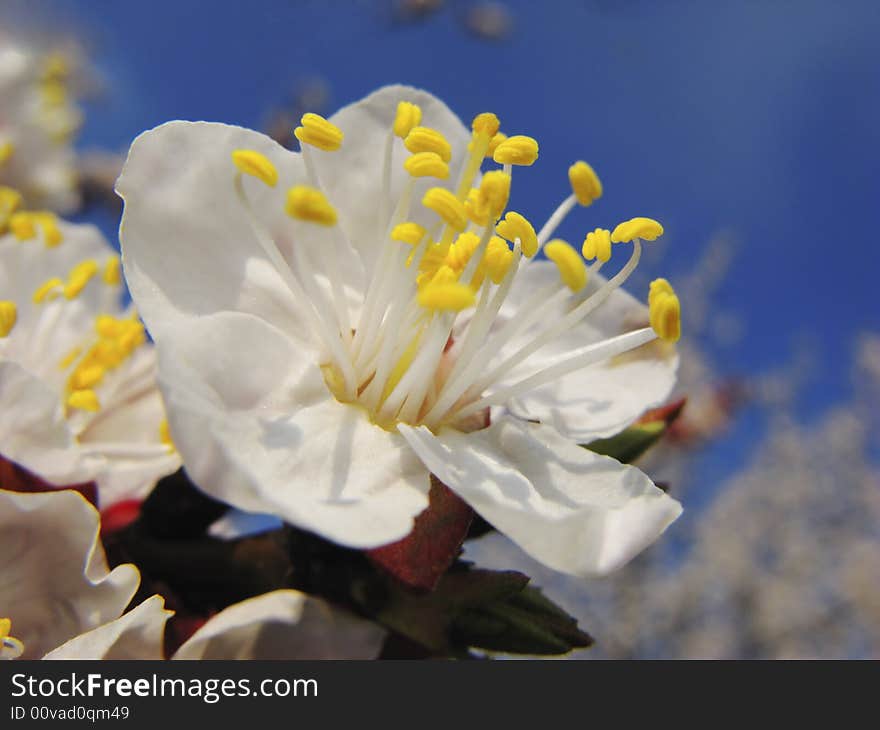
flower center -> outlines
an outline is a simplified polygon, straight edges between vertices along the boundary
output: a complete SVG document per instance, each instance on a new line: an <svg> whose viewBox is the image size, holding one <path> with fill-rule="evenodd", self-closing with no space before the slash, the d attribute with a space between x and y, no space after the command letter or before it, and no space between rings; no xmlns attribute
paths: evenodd
<svg viewBox="0 0 880 730"><path fill-rule="evenodd" d="M119 257L113 254L102 264L93 259L82 260L65 273L49 277L34 290L30 301L0 300L0 352L14 356L16 352L27 362L39 363L58 351L57 338L62 335L68 336L64 324L71 312L68 308L79 299L93 280L100 279L104 286L96 294L99 311L114 309L120 293L121 277ZM146 340L143 326L136 316L121 318L102 313L93 320L93 332L83 333L80 344L70 349L58 362L58 369L64 374L63 398L67 418L82 420L101 410L100 390L112 373L122 366ZM47 256L51 256L51 250L63 244L64 236L54 215L48 212L18 211L22 199L7 188L0 188L0 234L5 226L17 241L8 240L5 245L37 246L41 240ZM20 316L31 307L35 316L28 318L26 331L21 331ZM4 198L9 205L4 220L2 206Z"/></svg>
<svg viewBox="0 0 880 730"><path fill-rule="evenodd" d="M428 229L410 219L416 182L422 178L450 179L453 148L439 131L422 126L419 106L402 101L389 125L382 169L377 171L379 201L379 231L358 231L359 235L379 236L378 259L366 268L370 273L357 310L352 312L336 262L354 251L337 220L336 210L323 191L313 158L315 148L331 155L344 143L343 132L322 117L307 113L294 133L301 142L308 183L288 190L285 209L298 225L309 225L326 232L327 242L317 251L306 250L294 240L292 262L288 262L266 227L254 214L243 182L247 175L274 189L279 176L273 164L260 152L234 149L235 189L259 243L299 301L310 302L305 312L314 335L324 351L321 367L327 387L339 401L364 407L376 424L391 429L400 422L436 429L444 425L472 431L489 409L591 364L602 362L658 338L678 340L680 308L676 295L666 280L651 285L650 326L584 346L551 365L528 367L537 351L569 333L624 283L639 262L643 240L652 241L664 232L659 222L636 217L610 230L598 228L587 234L580 252L563 240L548 240L574 205L588 206L603 193L600 181L590 166L578 161L568 170L572 190L538 233L521 213L506 211L514 166L531 166L538 157L538 145L532 137L502 135L496 115L485 113L474 118L471 139L452 186L431 186L419 202L436 217ZM501 313L515 282L541 250L557 269L559 279L527 295L514 312ZM612 244L631 244L630 260L612 277L588 293L587 282L611 258ZM399 140L410 153L403 166L408 175L398 201L390 198L393 150ZM502 166L477 176L487 156ZM568 308L562 317L549 316L565 302Z"/></svg>

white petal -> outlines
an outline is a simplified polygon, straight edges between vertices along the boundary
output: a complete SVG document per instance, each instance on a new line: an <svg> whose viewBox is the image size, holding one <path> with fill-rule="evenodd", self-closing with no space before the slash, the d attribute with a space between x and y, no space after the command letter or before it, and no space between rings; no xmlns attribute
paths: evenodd
<svg viewBox="0 0 880 730"><path fill-rule="evenodd" d="M49 660L102 660L160 660L164 658L163 647L164 630L166 622L173 612L164 608L164 598L158 595L154 595L117 619L76 637L50 652L42 658Z"/></svg>
<svg viewBox="0 0 880 730"><path fill-rule="evenodd" d="M100 504L102 509L116 502L127 499L143 499L159 479L177 470L182 465L179 453L161 441L161 424L166 418L165 410L156 380L154 347L145 344L135 352L129 361L125 381L119 384L108 397L106 404L79 437L80 444L105 458L105 465L97 476ZM148 360L147 368L138 368L137 360Z"/></svg>
<svg viewBox="0 0 880 730"><path fill-rule="evenodd" d="M277 590L230 606L209 620L176 653L172 659L251 659L274 660L307 659L373 659L379 654L386 632L375 624L333 607L321 600L293 590Z"/></svg>
<svg viewBox="0 0 880 730"><path fill-rule="evenodd" d="M386 141L395 118L398 102L406 101L420 105L423 114L421 124L441 131L452 147L449 181L425 179L418 182L414 192L411 219L426 225L433 224L438 218L421 206L421 198L428 187L438 186L453 187L457 181L458 171L467 153L466 148L470 140L470 131L442 101L425 91L407 86L394 85L384 87L335 113L330 120L342 130L345 136L342 148L331 153L313 150L319 176L329 198L339 210L343 227L352 245L361 252L367 271L376 258L379 241L378 232L383 166ZM391 213L408 177L402 163L410 155L399 138L395 138L392 166Z"/></svg>
<svg viewBox="0 0 880 730"><path fill-rule="evenodd" d="M249 149L265 154L274 164L280 177L274 189L249 176L243 180L257 218L278 237L292 235L293 221L284 214L285 193L292 185L304 182L301 158L262 134L238 127L204 122L170 122L140 135L132 145L116 189L126 202L120 233L126 277L135 302L152 335L158 339L164 329L188 319L224 310L254 313L295 336L303 337L306 331L296 315L299 305L260 247L234 189L235 168L230 155L236 149ZM307 228L301 225L297 230L297 244L307 245Z"/></svg>
<svg viewBox="0 0 880 730"><path fill-rule="evenodd" d="M619 568L656 539L681 512L680 504L663 493L638 469L595 454L563 438L550 427L522 422L507 416L484 430L466 434L448 429L435 436L427 428L398 427L428 468L486 519L536 559L555 570L581 576L604 574Z"/></svg>
<svg viewBox="0 0 880 730"><path fill-rule="evenodd" d="M62 387L65 375L58 366L60 361L74 346L83 344L83 339L93 334L94 317L100 313L115 313L121 310L118 287L109 287L96 277L72 302L61 298L55 302L33 303L33 295L37 288L53 276L65 280L73 266L90 258L102 266L115 253L96 227L89 225L74 225L59 221L58 225L64 240L54 248L48 248L39 240L18 241L10 234L0 238L0 298L16 302L17 322L10 335L0 340L0 355L17 361L31 371Z"/></svg>
<svg viewBox="0 0 880 730"><path fill-rule="evenodd" d="M65 420L59 395L40 379L28 372L16 362L0 360L0 453L51 483L61 485L78 483L91 480L103 462L100 458L84 458Z"/></svg>
<svg viewBox="0 0 880 730"><path fill-rule="evenodd" d="M121 565L110 572L98 538L99 514L80 494L69 490L43 493L21 494L0 490L0 592L3 615L12 619L13 635L25 643L25 658L37 658L71 638L119 617L136 590L139 582L139 573L133 565Z"/></svg>
<svg viewBox="0 0 880 730"><path fill-rule="evenodd" d="M584 368L512 400L507 405L512 413L526 420L535 420L552 425L564 436L579 443L613 435L629 425L647 410L665 402L674 387L678 362L675 348L661 342L653 342L612 360ZM647 308L619 287L608 299L577 326L530 357L523 366L513 371L496 386L503 387L543 367L551 366L579 348L646 325L648 321ZM549 262L538 261L528 264L518 277L502 312L500 323L517 314L519 306L530 293L558 279L557 267ZM583 293L565 298L560 306L550 309L542 319L504 348L499 357L509 356L605 282L601 275L593 275Z"/></svg>
<svg viewBox="0 0 880 730"><path fill-rule="evenodd" d="M166 333L160 348L160 378L166 401L172 437L194 482L211 495L245 511L269 513L337 542L356 547L373 547L401 538L409 532L414 516L427 506L429 475L399 435L372 425L362 408L341 404L330 395L317 366L309 361L310 353L301 350L279 330L250 315L226 313L205 318L194 324Z"/></svg>

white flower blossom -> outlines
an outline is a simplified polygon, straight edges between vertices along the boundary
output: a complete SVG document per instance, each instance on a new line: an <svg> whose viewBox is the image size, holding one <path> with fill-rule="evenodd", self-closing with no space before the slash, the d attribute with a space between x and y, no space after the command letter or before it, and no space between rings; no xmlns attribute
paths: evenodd
<svg viewBox="0 0 880 730"><path fill-rule="evenodd" d="M30 206L44 208L58 212L68 212L80 204L76 176L76 157L72 142L82 120L82 115L71 92L71 76L79 62L70 49L50 50L37 40L2 29L0 33L0 185L13 188L21 192Z"/></svg>
<svg viewBox="0 0 880 730"><path fill-rule="evenodd" d="M613 571L650 543L680 514L680 505L657 489L641 471L583 449L578 443L615 433L667 396L678 361L670 341L678 339L678 299L665 279L652 284L650 311L619 288L640 260L642 242L663 233L656 221L641 217L588 235L581 254L563 241L549 239L567 212L602 195L601 183L587 163L578 162L568 171L573 190L539 233L518 212L505 213L514 165L530 165L538 155L534 139L500 134L494 114L479 114L470 133L442 102L421 90L388 86L326 120L308 113L297 131L303 153L291 153L259 133L223 124L172 122L145 133L134 142L117 188L126 203L121 232L125 272L136 304L158 346L160 383L168 405L171 433L196 484L212 495L245 511L270 513L346 546L369 549L404 537L427 504L431 472L538 560L561 571L582 575ZM628 262L606 281L598 271L611 257L612 243L631 249ZM485 155L502 165L479 176ZM549 261L533 259L542 248Z"/></svg>
<svg viewBox="0 0 880 730"><path fill-rule="evenodd" d="M134 311L123 306L119 258L94 226L66 224L49 213L16 212L11 223L12 232L0 237L0 456L19 465L51 484L61 486L96 481L102 507L121 499L142 497L161 477L179 468L180 458L168 439L162 402L155 378L157 358Z"/></svg>
<svg viewBox="0 0 880 730"><path fill-rule="evenodd" d="M0 659L163 659L163 637L166 620L174 613L164 608L164 599L156 594L123 614L138 587L141 578L135 566L126 563L110 571L98 539L100 516L82 496L71 490L26 494L0 491ZM292 590L279 590L232 605L211 618L180 647L172 659L370 659L378 655L386 634L381 627L336 609L317 599Z"/></svg>

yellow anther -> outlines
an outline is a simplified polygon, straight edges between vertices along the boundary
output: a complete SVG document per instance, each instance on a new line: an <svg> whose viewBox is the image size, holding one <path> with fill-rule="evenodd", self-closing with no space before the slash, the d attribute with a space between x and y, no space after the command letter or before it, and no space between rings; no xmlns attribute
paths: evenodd
<svg viewBox="0 0 880 730"><path fill-rule="evenodd" d="M603 187L598 177L592 167L587 163L583 161L579 161L570 166L568 173L571 186L578 203L583 206L588 206L597 199L601 197L603 192Z"/></svg>
<svg viewBox="0 0 880 730"><path fill-rule="evenodd" d="M483 134L490 138L497 134L500 127L500 122L498 118L494 113L488 112L484 112L475 116L472 122L472 132L479 134Z"/></svg>
<svg viewBox="0 0 880 730"><path fill-rule="evenodd" d="M509 199L511 179L509 175L499 170L494 170L486 173L482 178L479 190L479 208L486 211L493 222L497 220L503 213Z"/></svg>
<svg viewBox="0 0 880 730"><path fill-rule="evenodd" d="M66 56L60 52L53 52L46 56L43 62L42 80L56 80L60 81L69 78L70 74L70 65Z"/></svg>
<svg viewBox="0 0 880 730"><path fill-rule="evenodd" d="M52 277L39 286L35 291L33 295L33 302L37 304L53 300L59 296L63 292L65 284L59 277Z"/></svg>
<svg viewBox="0 0 880 730"><path fill-rule="evenodd" d="M38 228L42 231L45 245L50 248L62 243L63 235L58 225L57 217L53 213L45 211L21 211L13 214L9 220L9 228L18 240L30 240L37 236Z"/></svg>
<svg viewBox="0 0 880 730"><path fill-rule="evenodd" d="M121 262L119 256L113 256L107 260L102 273L102 278L105 283L112 286L119 285L121 282Z"/></svg>
<svg viewBox="0 0 880 730"><path fill-rule="evenodd" d="M489 240L483 262L490 278L495 285L500 284L510 268L514 259L513 251L509 249L507 243L501 238L494 236Z"/></svg>
<svg viewBox="0 0 880 730"><path fill-rule="evenodd" d="M649 317L651 326L659 337L665 341L676 342L680 339L681 331L681 313L679 300L673 289L667 280L661 278L653 281L650 286L649 295Z"/></svg>
<svg viewBox="0 0 880 730"><path fill-rule="evenodd" d="M2 165L8 161L12 156L14 152L14 145L11 141L8 141L0 143L0 165Z"/></svg>
<svg viewBox="0 0 880 730"><path fill-rule="evenodd" d="M36 222L32 212L23 211L14 213L10 218L8 223L10 231L18 240L22 241L29 240L36 237L37 233Z"/></svg>
<svg viewBox="0 0 880 730"><path fill-rule="evenodd" d="M461 273L476 250L480 242L480 237L472 232L464 232L459 235L446 254L445 261L446 265L456 272Z"/></svg>
<svg viewBox="0 0 880 730"><path fill-rule="evenodd" d="M72 299L78 296L92 278L98 273L99 266L96 260L86 260L74 266L69 274L67 283L64 288L64 296L68 299Z"/></svg>
<svg viewBox="0 0 880 730"><path fill-rule="evenodd" d="M492 159L499 145L508 139L507 135L501 132L498 132L491 137L485 156Z"/></svg>
<svg viewBox="0 0 880 730"><path fill-rule="evenodd" d="M83 365L75 369L69 380L69 386L72 391L91 389L102 380L106 370L102 365L83 363Z"/></svg>
<svg viewBox="0 0 880 730"><path fill-rule="evenodd" d="M632 241L633 239L638 238L648 241L652 241L662 235L664 230L661 224L655 220L643 217L637 217L618 224L611 234L611 240L615 243Z"/></svg>
<svg viewBox="0 0 880 730"><path fill-rule="evenodd" d="M59 362L59 368L63 370L70 366L82 353L82 348L77 346L71 349Z"/></svg>
<svg viewBox="0 0 880 730"><path fill-rule="evenodd" d="M5 300L0 302L0 338L4 338L8 336L17 322L17 307L14 301Z"/></svg>
<svg viewBox="0 0 880 730"><path fill-rule="evenodd" d="M108 339L113 339L118 337L124 332L124 326L123 321L109 315L98 315L95 320L95 330L100 337Z"/></svg>
<svg viewBox="0 0 880 730"><path fill-rule="evenodd" d="M404 140L405 147L412 153L427 152L433 152L439 155L443 161L448 163L451 159L451 146L441 132L428 127L414 126L410 131Z"/></svg>
<svg viewBox="0 0 880 730"><path fill-rule="evenodd" d="M597 228L593 231L588 233L584 241L582 248L582 253L585 259L590 260L597 259L603 262L607 262L611 256L611 233L606 229Z"/></svg>
<svg viewBox="0 0 880 730"><path fill-rule="evenodd" d="M399 241L410 245L415 246L419 243L426 232L425 228L418 224L413 222L404 222L397 225L392 229L391 236L392 240Z"/></svg>
<svg viewBox="0 0 880 730"><path fill-rule="evenodd" d="M321 190L302 185L291 188L288 192L286 209L288 214L293 218L326 226L334 226L337 221L337 213Z"/></svg>
<svg viewBox="0 0 880 730"><path fill-rule="evenodd" d="M428 283L433 286L443 286L456 283L460 273L447 264L442 264L436 271L430 279Z"/></svg>
<svg viewBox="0 0 880 730"><path fill-rule="evenodd" d="M159 437L161 442L170 448L174 450L174 445L171 438L169 424L167 419L163 419L160 424L159 429Z"/></svg>
<svg viewBox="0 0 880 730"><path fill-rule="evenodd" d="M146 339L143 326L139 321L129 320L122 320L124 326L121 334L116 341L125 356L129 355L135 348L144 343Z"/></svg>
<svg viewBox="0 0 880 730"><path fill-rule="evenodd" d="M406 138L412 129L420 124L422 116L421 108L417 105L406 101L402 101L398 103L393 128L393 133L400 138Z"/></svg>
<svg viewBox="0 0 880 730"><path fill-rule="evenodd" d="M485 226L489 224L489 211L481 206L479 194L479 189L475 188L471 188L468 193L464 203L467 214L470 220L477 225L481 226Z"/></svg>
<svg viewBox="0 0 880 730"><path fill-rule="evenodd" d="M404 163L404 167L407 172L414 177L432 177L440 179L446 179L449 175L449 168L447 163L435 152L420 152L410 156Z"/></svg>
<svg viewBox="0 0 880 730"><path fill-rule="evenodd" d="M421 290L418 295L418 301L421 306L432 311L460 311L473 306L476 300L474 292L470 286L456 282L450 283L440 283L436 284L433 282Z"/></svg>
<svg viewBox="0 0 880 730"><path fill-rule="evenodd" d="M537 236L533 227L529 221L522 215L513 211L509 211L505 216L504 220L500 221L496 227L496 232L501 236L512 242L519 238L523 255L530 258L536 254L538 247Z"/></svg>
<svg viewBox="0 0 880 730"><path fill-rule="evenodd" d="M79 390L75 390L68 395L66 403L69 408L83 410L91 412L96 412L100 410L100 402L94 390L88 389L83 389Z"/></svg>
<svg viewBox="0 0 880 730"><path fill-rule="evenodd" d="M58 225L58 219L52 212L37 212L34 215L43 232L44 242L47 247L54 247L60 244L63 240L63 235Z"/></svg>
<svg viewBox="0 0 880 730"><path fill-rule="evenodd" d="M343 132L335 125L319 115L312 113L305 113L301 119L301 125L294 130L294 134L301 143L310 145L326 151L336 151L341 145L344 138Z"/></svg>
<svg viewBox="0 0 880 730"><path fill-rule="evenodd" d="M556 239L544 245L544 251L547 257L557 265L563 283L574 292L578 292L586 286L587 274L586 267L583 260L574 248L566 242L560 239Z"/></svg>
<svg viewBox="0 0 880 730"><path fill-rule="evenodd" d="M233 162L240 172L257 178L270 187L275 187L278 180L278 173L273 163L263 154L253 150L243 149L236 149L230 154Z"/></svg>
<svg viewBox="0 0 880 730"><path fill-rule="evenodd" d="M7 638L9 636L11 629L11 620L8 618L0 618L0 640Z"/></svg>
<svg viewBox="0 0 880 730"><path fill-rule="evenodd" d="M466 227L468 220L467 212L462 202L450 191L444 188L435 187L428 190L423 197L422 204L439 215L453 230L460 231Z"/></svg>
<svg viewBox="0 0 880 730"><path fill-rule="evenodd" d="M516 135L503 140L497 147L493 156L494 161L500 164L509 164L525 166L531 166L538 158L538 143L534 138L522 135Z"/></svg>

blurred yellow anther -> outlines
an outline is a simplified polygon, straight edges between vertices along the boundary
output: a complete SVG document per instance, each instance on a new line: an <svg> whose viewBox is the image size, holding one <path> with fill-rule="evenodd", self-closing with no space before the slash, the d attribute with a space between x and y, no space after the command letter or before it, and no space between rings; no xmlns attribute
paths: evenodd
<svg viewBox="0 0 880 730"><path fill-rule="evenodd" d="M69 386L72 391L90 389L101 382L106 371L102 365L98 364L93 364L85 363L80 367L76 368L69 380Z"/></svg>
<svg viewBox="0 0 880 730"><path fill-rule="evenodd" d="M53 213L47 212L39 212L34 214L38 223L42 229L44 237L44 242L47 247L54 247L60 244L63 240L63 236L58 225L58 219Z"/></svg>
<svg viewBox="0 0 880 730"><path fill-rule="evenodd" d="M324 194L319 190L306 186L294 186L288 191L286 209L288 214L293 218L326 226L334 226L337 221L337 213Z"/></svg>
<svg viewBox="0 0 880 730"><path fill-rule="evenodd" d="M66 403L69 408L83 410L91 412L96 412L100 410L100 402L94 390L88 389L75 390L68 395Z"/></svg>
<svg viewBox="0 0 880 730"><path fill-rule="evenodd" d="M11 629L11 620L7 618L0 618L0 640L4 639L9 636Z"/></svg>
<svg viewBox="0 0 880 730"><path fill-rule="evenodd" d="M95 330L100 337L108 339L112 339L120 336L124 330L124 325L122 321L110 315L97 315L95 322Z"/></svg>
<svg viewBox="0 0 880 730"><path fill-rule="evenodd" d="M68 299L72 299L78 296L88 283L97 273L99 269L98 263L93 260L86 260L74 266L68 276L68 280L64 288L64 296Z"/></svg>
<svg viewBox="0 0 880 730"><path fill-rule="evenodd" d="M466 227L468 220L467 212L464 206L451 191L444 188L435 187L428 190L423 197L422 204L439 215L453 230L460 231Z"/></svg>
<svg viewBox="0 0 880 730"><path fill-rule="evenodd" d="M451 146L441 132L427 127L417 126L412 128L404 140L405 147L412 153L429 152L433 152L439 155L443 161L448 163L451 159Z"/></svg>
<svg viewBox="0 0 880 730"><path fill-rule="evenodd" d="M167 419L163 419L160 424L159 429L159 436L161 443L162 443L172 449L175 447L171 438L169 425Z"/></svg>
<svg viewBox="0 0 880 730"><path fill-rule="evenodd" d="M538 159L538 143L534 138L522 135L516 135L503 140L497 147L493 156L494 161L500 164L508 164L526 166L532 165Z"/></svg>
<svg viewBox="0 0 880 730"><path fill-rule="evenodd" d="M440 179L446 179L449 175L449 167L437 153L433 152L421 152L411 155L404 163L404 167L407 172L414 177L432 177Z"/></svg>
<svg viewBox="0 0 880 730"><path fill-rule="evenodd" d="M507 135L501 132L498 132L491 137L485 156L492 159L499 145L508 139Z"/></svg>
<svg viewBox="0 0 880 730"><path fill-rule="evenodd" d="M475 188L471 188L468 193L464 203L467 214L470 220L477 225L482 226L488 225L489 221L489 211L481 206L479 194L479 189Z"/></svg>
<svg viewBox="0 0 880 730"><path fill-rule="evenodd" d="M52 277L39 286L35 291L33 295L33 302L37 304L52 300L56 298L63 292L65 284L60 278Z"/></svg>
<svg viewBox="0 0 880 730"><path fill-rule="evenodd" d="M63 241L63 235L58 225L57 217L53 213L45 211L22 211L14 213L10 218L8 224L12 233L19 240L29 240L36 237L39 229L43 235L46 247L55 247Z"/></svg>
<svg viewBox="0 0 880 730"><path fill-rule="evenodd" d="M578 203L583 206L588 206L597 199L601 197L603 192L603 187L598 177L592 167L587 163L583 161L579 161L570 166L568 173L571 186Z"/></svg>
<svg viewBox="0 0 880 730"><path fill-rule="evenodd" d="M476 300L474 292L470 286L456 282L448 283L436 283L432 282L418 293L418 301L421 306L432 311L453 311L457 312L473 306Z"/></svg>
<svg viewBox="0 0 880 730"><path fill-rule="evenodd" d="M472 122L472 131L478 134L483 134L490 138L497 134L500 127L500 122L498 118L494 113L489 112L485 112L475 116Z"/></svg>
<svg viewBox="0 0 880 730"><path fill-rule="evenodd" d="M270 187L275 187L278 180L278 174L277 170L271 161L263 154L253 150L243 149L237 149L230 154L233 162L240 172L255 177Z"/></svg>
<svg viewBox="0 0 880 730"><path fill-rule="evenodd" d="M655 220L643 217L637 217L618 224L611 234L611 239L613 243L633 241L636 237L647 241L652 241L662 235L664 230L661 224Z"/></svg>
<svg viewBox="0 0 880 730"><path fill-rule="evenodd" d="M42 80L46 81L51 80L56 80L61 81L67 79L70 75L70 65L68 59L63 53L57 52L53 52L46 56L43 62Z"/></svg>
<svg viewBox="0 0 880 730"><path fill-rule="evenodd" d="M506 214L504 219L497 224L496 231L502 237L512 242L519 238L521 245L521 249L524 256L530 258L536 254L538 247L537 236L533 227L529 221L522 215L513 211L511 211Z"/></svg>
<svg viewBox="0 0 880 730"><path fill-rule="evenodd" d="M511 179L509 175L499 170L494 170L486 173L482 178L479 190L479 207L487 212L492 221L496 221L503 213L509 199Z"/></svg>
<svg viewBox="0 0 880 730"><path fill-rule="evenodd" d="M4 338L9 335L16 323L17 319L17 307L14 301L4 300L0 302L0 338Z"/></svg>
<svg viewBox="0 0 880 730"><path fill-rule="evenodd" d="M421 108L417 105L406 101L402 101L398 103L393 128L393 134L401 138L406 138L412 129L420 124L422 116Z"/></svg>
<svg viewBox="0 0 880 730"><path fill-rule="evenodd" d="M483 262L490 278L494 284L499 285L507 273L514 260L513 252L502 238L494 236L489 240Z"/></svg>
<svg viewBox="0 0 880 730"><path fill-rule="evenodd" d="M672 287L666 279L658 278L651 283L649 293L649 317L651 326L659 337L665 341L676 342L680 339L681 331L681 319L680 302Z"/></svg>
<svg viewBox="0 0 880 730"><path fill-rule="evenodd" d="M0 165L2 165L8 161L12 156L14 152L14 146L11 141L8 141L0 143Z"/></svg>
<svg viewBox="0 0 880 730"><path fill-rule="evenodd" d="M584 241L582 248L582 253L585 259L590 260L597 259L603 262L607 262L611 256L611 233L606 229L597 228L593 231L588 233Z"/></svg>
<svg viewBox="0 0 880 730"><path fill-rule="evenodd" d="M343 132L335 125L319 115L312 113L305 113L301 119L301 125L294 130L294 134L301 143L310 145L326 151L336 151L341 145L344 138Z"/></svg>
<svg viewBox="0 0 880 730"><path fill-rule="evenodd" d="M584 288L587 278L586 267L582 258L570 244L560 239L556 239L544 245L544 251L547 257L557 265L563 283L575 293Z"/></svg>
<svg viewBox="0 0 880 730"><path fill-rule="evenodd" d="M108 259L103 269L102 278L105 283L112 286L119 285L121 282L121 262L119 256L113 256Z"/></svg>
<svg viewBox="0 0 880 730"><path fill-rule="evenodd" d="M414 246L419 243L426 232L425 228L418 224L413 222L404 222L397 225L392 229L391 236L392 240L402 242Z"/></svg>
<svg viewBox="0 0 880 730"><path fill-rule="evenodd" d="M37 236L37 231L35 219L32 213L24 211L15 213L11 216L8 223L10 231L18 240L23 241L32 239Z"/></svg>

